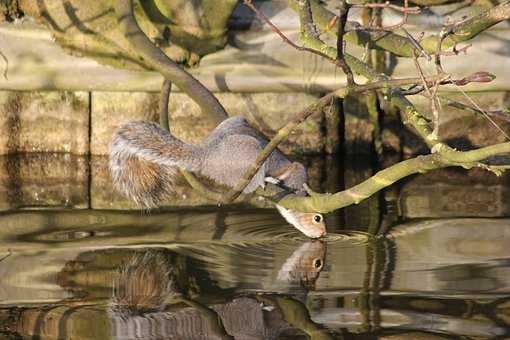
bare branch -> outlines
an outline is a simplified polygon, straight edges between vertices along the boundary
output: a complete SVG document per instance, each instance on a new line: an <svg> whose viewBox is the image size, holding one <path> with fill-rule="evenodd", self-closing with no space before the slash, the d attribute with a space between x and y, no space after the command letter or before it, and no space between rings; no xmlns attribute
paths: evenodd
<svg viewBox="0 0 510 340"><path fill-rule="evenodd" d="M446 38L442 44L442 53L452 47L461 42L468 41L495 24L510 18L510 3L506 1L476 16L455 24L452 29L453 33ZM361 46L366 46L368 43L372 49L380 49L388 51L398 56L405 57L412 57L412 52L416 47L405 37L390 31L373 31L358 27L357 29L352 29L347 32L344 37L345 41ZM337 25L336 15L321 5L318 0L310 0L311 9L312 9L313 20L318 29L333 35L337 35L337 28L332 26ZM432 35L425 38L420 42L425 51L432 53L436 52L438 36ZM290 7L298 11L297 0L288 0Z"/></svg>
<svg viewBox="0 0 510 340"><path fill-rule="evenodd" d="M371 83L362 85L346 86L328 94L317 101L298 114L282 128L277 133L260 153L255 161L252 165L245 173L233 189L224 195L220 203L224 204L235 200L249 183L258 170L269 156L288 135L301 123L311 115L330 103L333 97L343 98L349 93L357 93L384 88L391 88L397 86L420 83L421 78L405 78L403 79L391 79L378 81ZM427 81L431 82L439 78L435 77L427 78Z"/></svg>
<svg viewBox="0 0 510 340"><path fill-rule="evenodd" d="M344 41L343 39L345 31L345 26L347 22L348 14L349 10L349 6L345 0L340 0L339 9L339 14L338 16L339 20L338 24L337 41L337 55L336 60L338 65L339 64L345 74L347 78L347 83L349 87L355 84L353 74L350 68L345 61L344 56Z"/></svg>
<svg viewBox="0 0 510 340"><path fill-rule="evenodd" d="M460 1L458 0L411 0L411 2L420 6L428 6L426 7L442 5L452 3Z"/></svg>
<svg viewBox="0 0 510 340"><path fill-rule="evenodd" d="M384 27L384 30L390 31L395 30L402 27L403 26L407 23L408 17L410 13L415 14L417 14L421 12L420 8L419 7L415 7L419 10L412 12L409 10L413 7L409 8L408 5L408 0L404 0L404 6L402 11L404 15L400 23L394 24L396 25L388 26Z"/></svg>
<svg viewBox="0 0 510 340"><path fill-rule="evenodd" d="M510 141L510 137L483 109L469 96L463 90L458 87L458 85L454 84L457 88L470 103L477 108L479 112L481 112L484 117L503 135L506 139L506 140Z"/></svg>
<svg viewBox="0 0 510 340"><path fill-rule="evenodd" d="M279 28L274 25L264 13L260 11L253 5L251 0L244 0L243 3L253 11L261 21L265 22L271 29L274 32L282 38L282 40L294 48L300 51L306 51L311 53L316 54L336 64L336 61L332 58L326 54L311 48L300 46L295 43L283 34Z"/></svg>
<svg viewBox="0 0 510 340"><path fill-rule="evenodd" d="M307 212L320 212L325 213L354 204L358 204L378 191L387 187L399 180L413 174L427 172L434 169L455 166L461 166L465 168L480 167L484 168L488 165L479 162L491 156L510 153L510 142L507 142L486 147L471 151L461 152L450 149L447 151L442 150L432 154L421 156L400 162L396 164L378 172L373 176L361 183L349 189L333 194L315 194L309 197L300 197L293 195L287 196L278 202L278 204L292 210Z"/></svg>
<svg viewBox="0 0 510 340"><path fill-rule="evenodd" d="M406 35L410 42L416 49L416 50L420 52L420 56L424 56L428 59L427 60L431 61L432 58L431 57L423 48L420 44L419 41L414 38L406 29L402 28L402 29ZM416 58L415 51L413 51L413 58Z"/></svg>
<svg viewBox="0 0 510 340"><path fill-rule="evenodd" d="M447 96L440 96L440 99L450 106L459 109L463 110L468 111L477 115L483 115L483 112L472 106L467 105L461 102L456 101L446 97ZM485 110L485 113L490 116L503 120L510 123L510 112L507 110Z"/></svg>
<svg viewBox="0 0 510 340"><path fill-rule="evenodd" d="M285 42L294 48L300 51L306 51L320 56L340 67L343 67L336 61L337 50L327 45L315 36L313 32L310 33L308 41L305 37L306 43L311 47L304 46L300 46L293 42L280 31L267 17L264 13L260 11L253 5L251 0L244 0L244 4L254 11L260 20L268 24L272 31L279 35L282 39ZM356 58L348 54L344 54L345 61L351 69L369 79L375 78L379 75L365 64Z"/></svg>
<svg viewBox="0 0 510 340"><path fill-rule="evenodd" d="M170 130L168 115L168 111L169 97L171 93L172 83L169 79L165 79L162 86L159 103L159 118L160 126L167 131L171 131Z"/></svg>
<svg viewBox="0 0 510 340"><path fill-rule="evenodd" d="M134 16L132 0L117 0L115 4L115 10L120 29L122 30L126 39L131 45L137 54L141 56L144 63L148 66L161 73L165 78L170 80L193 99L201 108L204 113L206 113L218 123L229 117L226 111L213 94L203 85L191 75L166 56L163 51L153 44L140 28Z"/></svg>
<svg viewBox="0 0 510 340"><path fill-rule="evenodd" d="M405 14L418 14L422 11L420 7L408 7L408 2L406 1L404 7L392 4L388 1L387 1L383 3L373 3L357 4L353 4L350 6L357 8L379 8L383 9L386 8L390 8L396 11L401 12Z"/></svg>
<svg viewBox="0 0 510 340"><path fill-rule="evenodd" d="M1 50L0 53L0 58L1 56L5 63L4 73L3 71L3 77L7 80L8 80L8 76L9 62L7 58Z"/></svg>
<svg viewBox="0 0 510 340"><path fill-rule="evenodd" d="M12 253L10 249L8 249L8 254L4 256L1 258L0 257L0 262L4 261L6 259L12 255Z"/></svg>

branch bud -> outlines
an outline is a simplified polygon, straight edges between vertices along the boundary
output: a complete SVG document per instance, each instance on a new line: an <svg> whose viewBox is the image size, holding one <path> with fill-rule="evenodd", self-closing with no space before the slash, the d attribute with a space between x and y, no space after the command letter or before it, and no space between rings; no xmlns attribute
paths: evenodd
<svg viewBox="0 0 510 340"><path fill-rule="evenodd" d="M452 82L456 85L461 86L466 85L472 82L483 83L487 83L493 81L496 77L496 76L488 72L480 71L459 80L455 80Z"/></svg>

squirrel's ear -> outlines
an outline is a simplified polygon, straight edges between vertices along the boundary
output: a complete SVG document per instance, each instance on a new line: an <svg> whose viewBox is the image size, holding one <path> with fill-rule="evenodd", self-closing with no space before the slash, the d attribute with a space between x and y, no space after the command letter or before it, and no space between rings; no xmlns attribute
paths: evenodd
<svg viewBox="0 0 510 340"><path fill-rule="evenodd" d="M285 181L300 165L301 167L301 164L296 162L294 162L282 169L283 171L277 176L280 181Z"/></svg>

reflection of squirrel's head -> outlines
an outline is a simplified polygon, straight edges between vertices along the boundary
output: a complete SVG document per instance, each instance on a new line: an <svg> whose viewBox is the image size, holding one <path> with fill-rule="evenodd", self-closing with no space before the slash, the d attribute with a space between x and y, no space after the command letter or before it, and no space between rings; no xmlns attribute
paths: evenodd
<svg viewBox="0 0 510 340"><path fill-rule="evenodd" d="M314 289L314 286L317 279L324 266L326 247L325 243L321 241L309 241L304 243L297 249L293 253L282 266L278 274L278 280L289 282L298 282L308 289Z"/></svg>
<svg viewBox="0 0 510 340"><path fill-rule="evenodd" d="M172 263L168 259L168 257L163 253L150 250L145 252L136 254L119 268L119 274L114 286L114 293L112 298L111 311L127 315L142 314L147 312L163 310L165 299L179 294L175 277L176 273Z"/></svg>

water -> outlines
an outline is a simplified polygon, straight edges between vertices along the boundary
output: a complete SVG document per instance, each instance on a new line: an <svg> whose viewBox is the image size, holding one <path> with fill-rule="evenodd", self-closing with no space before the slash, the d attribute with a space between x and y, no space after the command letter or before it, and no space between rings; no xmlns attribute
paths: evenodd
<svg viewBox="0 0 510 340"><path fill-rule="evenodd" d="M112 189L104 157L83 157L61 154L31 154L0 157L0 339L402 339L501 338L510 337L510 221L508 176L497 180L482 172L466 175L458 170L422 175L409 179L380 195L327 216L328 236L321 240L311 241L286 223L274 209L248 209L241 207L161 210L149 213L127 210L134 206ZM342 184L350 186L371 175L367 160L346 161L343 168L336 159L308 159L307 166L312 169L311 186L317 190L335 192ZM195 193L183 189L173 204L196 204L205 201Z"/></svg>
<svg viewBox="0 0 510 340"><path fill-rule="evenodd" d="M0 338L65 339L356 339L362 338L407 339L448 339L454 336L485 338L510 336L510 219L466 218L417 220L394 226L388 235L374 237L359 231L333 233L323 240L309 240L284 222L274 210L219 209L181 210L150 213L97 210L34 210L5 212L0 215Z"/></svg>

